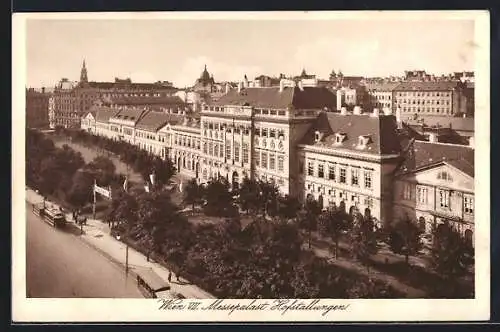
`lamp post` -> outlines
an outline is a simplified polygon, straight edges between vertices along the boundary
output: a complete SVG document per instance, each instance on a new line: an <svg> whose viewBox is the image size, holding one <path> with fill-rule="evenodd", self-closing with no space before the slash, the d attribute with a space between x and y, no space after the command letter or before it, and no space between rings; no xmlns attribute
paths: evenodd
<svg viewBox="0 0 500 332"><path fill-rule="evenodd" d="M129 250L128 242L125 240L126 247L125 268L126 275L128 275L129 266L128 262ZM117 240L121 241L121 237L119 234L117 237Z"/></svg>

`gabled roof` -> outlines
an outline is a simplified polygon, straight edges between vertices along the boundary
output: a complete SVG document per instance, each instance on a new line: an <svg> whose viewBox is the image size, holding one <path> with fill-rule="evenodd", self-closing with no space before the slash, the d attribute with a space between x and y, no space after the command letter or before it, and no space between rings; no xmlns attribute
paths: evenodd
<svg viewBox="0 0 500 332"><path fill-rule="evenodd" d="M413 172L423 168L442 163L447 163L460 170L470 176L474 178L474 149L468 146L462 145L438 143L434 143L422 141L414 141L412 145L410 146L403 163L398 172L401 173Z"/></svg>
<svg viewBox="0 0 500 332"><path fill-rule="evenodd" d="M123 109L119 110L119 112L112 117L114 119L132 121L134 121L136 124L140 119L147 111L143 109L124 108L126 109Z"/></svg>
<svg viewBox="0 0 500 332"><path fill-rule="evenodd" d="M136 124L136 128L144 130L152 131L156 132L163 127L168 123L172 124L172 125L182 121L183 116L175 114L169 114L160 112L148 111Z"/></svg>
<svg viewBox="0 0 500 332"><path fill-rule="evenodd" d="M106 103L120 105L174 105L185 104L185 102L177 96L165 96L161 97L130 97L112 98L106 101Z"/></svg>
<svg viewBox="0 0 500 332"><path fill-rule="evenodd" d="M407 82L402 82L397 85L393 90L400 91L448 91L456 88L459 86L459 82L455 81L441 81L433 82L411 81L405 81Z"/></svg>
<svg viewBox="0 0 500 332"><path fill-rule="evenodd" d="M392 115L388 116L382 115L378 117L374 117L368 114L356 115L349 114L345 115L334 112L321 112L319 116L301 141L301 144L343 150L347 150L378 155L399 154L401 150L401 146L397 129L396 118ZM364 150L357 149L359 136L369 136L370 141ZM339 145L335 144L336 140L336 134L345 134L344 141ZM324 136L319 142L315 142L315 134L317 130Z"/></svg>
<svg viewBox="0 0 500 332"><path fill-rule="evenodd" d="M325 107L331 108L335 107L336 97L330 90L322 87L304 87L302 91L299 87L285 87L281 93L278 87L271 87L267 88L243 88L240 93L236 90L231 90L217 101L211 104L221 106L232 105L242 106L246 104L258 108L268 108L285 109L291 105L296 109L321 109Z"/></svg>
<svg viewBox="0 0 500 332"><path fill-rule="evenodd" d="M118 113L120 111L117 109L113 109L106 107L95 106L91 109L95 109L96 114L95 118L97 123L98 122L107 123L111 117L112 117Z"/></svg>

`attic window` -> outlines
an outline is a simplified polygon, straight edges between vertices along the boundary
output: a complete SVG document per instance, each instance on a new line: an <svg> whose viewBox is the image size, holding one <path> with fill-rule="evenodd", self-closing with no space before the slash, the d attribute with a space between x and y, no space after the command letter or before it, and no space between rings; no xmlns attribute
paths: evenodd
<svg viewBox="0 0 500 332"><path fill-rule="evenodd" d="M440 171L442 172L439 172L437 178L441 180L449 181L453 181L453 180L451 176L448 172L444 171Z"/></svg>
<svg viewBox="0 0 500 332"><path fill-rule="evenodd" d="M358 148L365 148L370 142L370 136L368 135L360 135L358 138Z"/></svg>
<svg viewBox="0 0 500 332"><path fill-rule="evenodd" d="M315 131L315 142L318 143L316 142L321 142L321 141L323 137L323 133L322 133L319 131Z"/></svg>
<svg viewBox="0 0 500 332"><path fill-rule="evenodd" d="M335 143L337 144L341 144L345 141L346 137L346 134L344 133L337 133L335 136Z"/></svg>

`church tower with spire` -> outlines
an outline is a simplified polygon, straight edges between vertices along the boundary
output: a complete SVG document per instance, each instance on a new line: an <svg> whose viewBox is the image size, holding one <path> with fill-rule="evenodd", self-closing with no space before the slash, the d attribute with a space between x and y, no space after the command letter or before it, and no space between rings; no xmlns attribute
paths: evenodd
<svg viewBox="0 0 500 332"><path fill-rule="evenodd" d="M84 84L88 83L88 79L86 65L85 60L83 60L83 63L80 76L80 84Z"/></svg>

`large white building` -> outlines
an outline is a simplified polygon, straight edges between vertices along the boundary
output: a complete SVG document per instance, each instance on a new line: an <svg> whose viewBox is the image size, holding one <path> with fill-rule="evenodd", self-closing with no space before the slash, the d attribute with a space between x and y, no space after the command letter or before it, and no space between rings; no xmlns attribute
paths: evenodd
<svg viewBox="0 0 500 332"><path fill-rule="evenodd" d="M216 101L202 106L201 113L159 112L142 109L94 107L95 112L89 112L82 121L82 129L98 135L124 140L162 158L170 158L180 173L188 177L196 177L202 184L211 178L224 177L235 187L246 177L271 181L277 184L281 192L304 200L309 196L319 200L324 207L331 205L344 205L349 212L355 208L364 213L368 213L382 222L391 222L404 216L405 211L413 211L410 215L416 222L423 215L427 224L448 219L455 223L460 221L470 225L462 229L472 229L473 217L473 165L473 147L459 147L437 143L414 142L411 149L399 117L393 116L390 108L381 113L376 109L366 114L358 107L350 114L344 107L341 112L332 112L336 106L334 93L325 88L287 85L283 82L279 87L253 88L239 84L238 89L230 89ZM431 219L440 209L420 213L414 200L401 194L405 182L442 188L441 178L426 178L423 167L409 168L408 162L410 154L429 161L427 149L433 150L435 145L439 156L446 156L445 152L465 148L469 169L465 170L465 161L434 160L424 167L449 167L450 177L457 180L462 194L461 203L447 204L451 212ZM440 195L438 190L432 189L433 195ZM448 190L458 190L452 186L447 186Z"/></svg>

